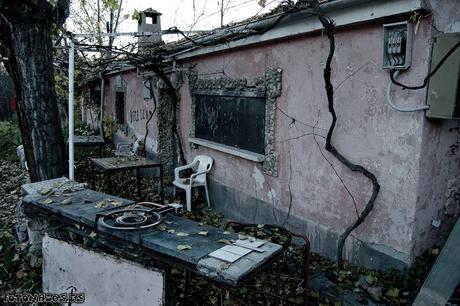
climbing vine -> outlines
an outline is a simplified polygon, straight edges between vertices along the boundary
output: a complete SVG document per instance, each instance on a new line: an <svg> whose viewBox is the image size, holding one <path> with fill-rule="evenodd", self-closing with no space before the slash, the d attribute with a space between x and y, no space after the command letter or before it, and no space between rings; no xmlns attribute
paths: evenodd
<svg viewBox="0 0 460 306"><path fill-rule="evenodd" d="M332 121L326 137L326 142L325 149L328 151L349 169L355 172L360 172L372 182L372 193L365 207L354 222L346 228L339 238L337 252L337 258L339 267L343 267L343 250L346 240L351 233L362 223L372 210L376 199L380 189L380 186L374 174L362 166L352 162L338 151L336 147L332 144L331 140L337 120L337 117L334 106L334 88L331 82L331 64L335 50L335 40L334 35L335 29L335 25L332 19L320 13L318 16L320 21L324 28L329 41L329 52L324 70L324 79L329 111L332 117Z"/></svg>

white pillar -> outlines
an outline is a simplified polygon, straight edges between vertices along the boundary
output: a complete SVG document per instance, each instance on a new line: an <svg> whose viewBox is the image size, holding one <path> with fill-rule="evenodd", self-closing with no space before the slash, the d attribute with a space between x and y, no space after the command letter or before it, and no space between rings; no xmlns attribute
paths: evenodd
<svg viewBox="0 0 460 306"><path fill-rule="evenodd" d="M104 103L105 95L104 97L105 89L105 81L103 76L101 72L100 76L101 80L100 89L101 90L100 95L100 120L99 124L100 136L104 138L104 129L103 125L104 113Z"/></svg>
<svg viewBox="0 0 460 306"><path fill-rule="evenodd" d="M74 47L74 43L70 38L69 43L69 47L70 45L69 51L68 74L69 72L68 81L69 86L68 91L68 116L69 120L68 125L68 133L69 131L68 140L68 145L69 167L69 171L68 175L70 180L74 180L74 142L73 144L74 138L74 51L75 53Z"/></svg>

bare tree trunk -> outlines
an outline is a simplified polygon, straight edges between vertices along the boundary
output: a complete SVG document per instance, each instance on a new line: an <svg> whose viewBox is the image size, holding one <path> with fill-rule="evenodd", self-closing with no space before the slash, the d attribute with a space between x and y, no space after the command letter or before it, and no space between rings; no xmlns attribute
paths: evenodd
<svg viewBox="0 0 460 306"><path fill-rule="evenodd" d="M52 63L52 39L51 35L53 15L52 6L43 0L29 5L23 5L26 9L19 9L15 10L8 7L3 11L0 5L0 31L3 37L1 39L8 49L10 54L9 61L9 71L14 80L17 98L19 124L31 181L38 181L62 176L66 171L66 164L65 149L62 131L60 124L54 81L54 71ZM30 16L33 10L33 17Z"/></svg>

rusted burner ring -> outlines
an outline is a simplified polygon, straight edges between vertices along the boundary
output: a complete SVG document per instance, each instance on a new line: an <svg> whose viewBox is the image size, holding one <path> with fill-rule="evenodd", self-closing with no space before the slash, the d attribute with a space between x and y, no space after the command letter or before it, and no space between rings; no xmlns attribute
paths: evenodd
<svg viewBox="0 0 460 306"><path fill-rule="evenodd" d="M102 226L108 228L116 230L126 230L143 229L152 227L158 225L163 219L162 215L149 209L133 208L131 209L121 209L112 211L98 219L98 223Z"/></svg>

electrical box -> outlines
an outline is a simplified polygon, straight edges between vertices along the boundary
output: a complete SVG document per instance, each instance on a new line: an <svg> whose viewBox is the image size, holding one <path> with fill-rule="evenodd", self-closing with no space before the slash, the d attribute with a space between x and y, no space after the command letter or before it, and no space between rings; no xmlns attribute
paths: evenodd
<svg viewBox="0 0 460 306"><path fill-rule="evenodd" d="M429 82L427 94L427 103L430 107L425 116L432 118L451 119L460 119L460 48L457 48L448 58L444 64L439 69L431 78ZM434 41L431 64L431 72L440 61L453 46L460 41L460 33L445 33L437 36Z"/></svg>
<svg viewBox="0 0 460 306"><path fill-rule="evenodd" d="M401 22L397 23L387 24L383 25L384 36L383 53L383 69L390 70L404 70L409 68L411 63L412 44L413 26L411 23L405 22Z"/></svg>

